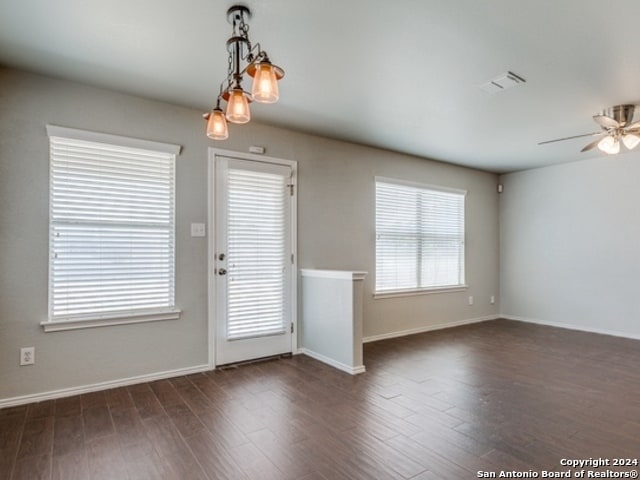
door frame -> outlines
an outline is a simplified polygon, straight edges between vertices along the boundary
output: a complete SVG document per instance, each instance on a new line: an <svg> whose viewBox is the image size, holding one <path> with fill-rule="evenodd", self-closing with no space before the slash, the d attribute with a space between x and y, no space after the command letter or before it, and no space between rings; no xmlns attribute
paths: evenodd
<svg viewBox="0 0 640 480"><path fill-rule="evenodd" d="M216 251L215 184L216 179L215 166L216 157L221 156L230 157L239 159L286 166L290 167L292 174L293 194L290 212L291 238L291 248L293 259L291 270L291 307L290 316L293 326L291 352L296 355L298 349L297 294L298 279L297 228L297 161L283 159L267 156L209 147L208 152L208 187L207 191L208 219L207 265L208 285L208 364L210 369L215 369L216 327L216 286L217 276L214 272L216 267L215 255Z"/></svg>

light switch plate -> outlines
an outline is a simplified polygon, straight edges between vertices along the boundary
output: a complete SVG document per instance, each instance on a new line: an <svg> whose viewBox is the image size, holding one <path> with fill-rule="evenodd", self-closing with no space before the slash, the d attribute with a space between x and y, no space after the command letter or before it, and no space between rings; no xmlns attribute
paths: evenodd
<svg viewBox="0 0 640 480"><path fill-rule="evenodd" d="M191 236L194 237L204 237L206 236L205 229L205 224L203 223L191 223Z"/></svg>

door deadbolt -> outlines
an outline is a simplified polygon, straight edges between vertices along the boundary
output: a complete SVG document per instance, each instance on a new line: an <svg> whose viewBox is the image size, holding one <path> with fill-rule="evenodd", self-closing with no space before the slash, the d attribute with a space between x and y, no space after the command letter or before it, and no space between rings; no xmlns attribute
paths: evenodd
<svg viewBox="0 0 640 480"><path fill-rule="evenodd" d="M218 256L218 260L223 261L225 258L226 257L224 253L220 253Z"/></svg>

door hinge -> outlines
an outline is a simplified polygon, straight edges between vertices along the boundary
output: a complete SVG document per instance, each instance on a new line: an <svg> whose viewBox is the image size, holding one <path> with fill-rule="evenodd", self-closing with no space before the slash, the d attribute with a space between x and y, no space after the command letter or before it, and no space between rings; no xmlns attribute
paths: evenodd
<svg viewBox="0 0 640 480"><path fill-rule="evenodd" d="M293 196L294 194L294 189L295 185L292 183L291 184L287 184L287 188L288 187L290 192L290 196Z"/></svg>
<svg viewBox="0 0 640 480"><path fill-rule="evenodd" d="M290 328L291 333L294 333L294 325L292 321Z"/></svg>
<svg viewBox="0 0 640 480"><path fill-rule="evenodd" d="M291 264L292 264L296 263L294 261L294 255L292 252L291 257Z"/></svg>

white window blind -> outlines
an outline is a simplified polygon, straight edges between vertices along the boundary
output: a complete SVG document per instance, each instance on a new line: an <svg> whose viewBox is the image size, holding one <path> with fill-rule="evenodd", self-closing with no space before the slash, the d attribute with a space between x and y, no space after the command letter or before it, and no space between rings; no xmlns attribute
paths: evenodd
<svg viewBox="0 0 640 480"><path fill-rule="evenodd" d="M288 180L285 176L269 173L230 168L228 172L228 211L227 215L228 239L228 277L227 300L228 304L227 335L229 340L278 334L283 333L287 327L285 313L285 293L287 272L286 243L288 190L286 185Z"/></svg>
<svg viewBox="0 0 640 480"><path fill-rule="evenodd" d="M464 252L465 222L464 216L465 196L464 192L455 192L376 179L376 293L386 293L432 289L460 286L464 284L464 272L465 256Z"/></svg>
<svg viewBox="0 0 640 480"><path fill-rule="evenodd" d="M49 315L50 321L132 314L169 309L174 306L174 232L175 154L151 150L52 135L50 139L50 240Z"/></svg>

